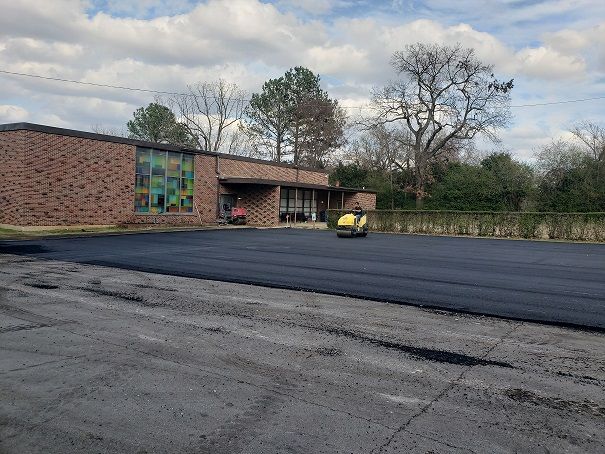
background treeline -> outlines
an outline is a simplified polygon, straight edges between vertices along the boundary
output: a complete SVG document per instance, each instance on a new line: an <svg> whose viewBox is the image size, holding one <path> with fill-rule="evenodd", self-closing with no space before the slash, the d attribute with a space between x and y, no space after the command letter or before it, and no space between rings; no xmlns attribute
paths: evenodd
<svg viewBox="0 0 605 454"><path fill-rule="evenodd" d="M510 153L494 152L483 156L477 151L469 153L462 149L431 165L430 173L431 177L426 189L424 208L432 210L487 211L601 212L605 212L605 129L594 123L587 122L573 128L570 140L557 140L537 150L535 159L530 165L515 159ZM362 137L355 145L351 153L352 159L337 163L330 176L331 183L344 186L374 188L377 192L377 209L415 209L414 167L390 163L380 158L388 153L374 142L374 147L368 146L372 138Z"/></svg>

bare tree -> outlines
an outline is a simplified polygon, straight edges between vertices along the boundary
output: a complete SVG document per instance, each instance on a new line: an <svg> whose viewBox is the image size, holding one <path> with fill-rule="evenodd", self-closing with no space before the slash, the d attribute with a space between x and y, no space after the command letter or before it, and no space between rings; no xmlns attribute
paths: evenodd
<svg viewBox="0 0 605 454"><path fill-rule="evenodd" d="M188 93L174 96L164 102L175 111L179 120L196 140L199 147L204 150L214 152L222 150L225 144L228 129L235 129L241 119L246 103L246 94L235 85L221 79L217 81L205 83L200 82L188 87Z"/></svg>
<svg viewBox="0 0 605 454"><path fill-rule="evenodd" d="M359 136L353 149L352 156L362 167L381 172L389 172L397 168L401 170L409 170L411 157L411 143L410 136L408 131L391 127L389 128L384 124L375 124L363 129L363 133Z"/></svg>
<svg viewBox="0 0 605 454"><path fill-rule="evenodd" d="M399 80L373 92L373 103L377 113L378 123L395 123L401 125L411 133L417 207L422 209L426 185L430 177L430 166L442 155L452 150L452 144L471 140L481 133L494 141L497 129L506 126L510 118L509 93L513 86L513 81L502 83L494 78L493 66L484 64L476 58L474 50L463 48L459 45L453 46L430 45L418 43L406 47L404 51L397 52L393 55L391 65L400 76Z"/></svg>
<svg viewBox="0 0 605 454"><path fill-rule="evenodd" d="M108 127L101 124L93 124L90 129L93 133L100 134L121 137L128 137L128 133L123 127L121 128Z"/></svg>
<svg viewBox="0 0 605 454"><path fill-rule="evenodd" d="M605 127L599 125L593 122L585 121L576 125L571 131L571 132L588 150L592 158L598 161L605 161Z"/></svg>

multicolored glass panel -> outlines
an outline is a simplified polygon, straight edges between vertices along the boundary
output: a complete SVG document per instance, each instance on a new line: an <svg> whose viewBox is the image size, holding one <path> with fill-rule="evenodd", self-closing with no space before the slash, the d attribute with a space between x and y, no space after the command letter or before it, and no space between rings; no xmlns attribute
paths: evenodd
<svg viewBox="0 0 605 454"><path fill-rule="evenodd" d="M172 177L179 178L181 175L181 153L177 153L169 152L168 157L167 176Z"/></svg>
<svg viewBox="0 0 605 454"><path fill-rule="evenodd" d="M150 174L151 154L151 149L146 149L138 148L136 156L136 174L148 175Z"/></svg>
<svg viewBox="0 0 605 454"><path fill-rule="evenodd" d="M136 157L135 198L135 212L156 214L169 213L193 213L194 174L193 155L155 150L144 148L137 148Z"/></svg>

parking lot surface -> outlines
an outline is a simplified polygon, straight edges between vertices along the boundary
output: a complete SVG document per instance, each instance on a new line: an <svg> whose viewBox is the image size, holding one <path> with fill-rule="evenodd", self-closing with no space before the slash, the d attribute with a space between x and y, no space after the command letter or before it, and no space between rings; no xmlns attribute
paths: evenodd
<svg viewBox="0 0 605 454"><path fill-rule="evenodd" d="M0 243L0 252L9 252L31 256L175 275L307 290L481 314L605 329L605 245L381 234L370 234L367 238L337 239L334 232L290 229L246 229L241 230L156 233Z"/></svg>
<svg viewBox="0 0 605 454"><path fill-rule="evenodd" d="M599 453L605 444L605 336L601 333L489 317L465 315L328 295L139 272L115 268L0 254L0 453L403 453L453 452L498 453Z"/></svg>

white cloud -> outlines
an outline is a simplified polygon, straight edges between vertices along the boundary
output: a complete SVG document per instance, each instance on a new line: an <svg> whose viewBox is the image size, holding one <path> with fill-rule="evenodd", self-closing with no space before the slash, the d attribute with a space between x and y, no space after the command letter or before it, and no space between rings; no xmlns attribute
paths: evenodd
<svg viewBox="0 0 605 454"><path fill-rule="evenodd" d="M400 16L387 17L384 4L377 6L372 2L345 2L341 0L277 0L273 4L256 0L209 0L197 3L187 0L98 1L72 0L23 0L4 3L0 22L0 69L92 82L165 91L184 91L188 83L224 78L250 92L259 90L263 80L281 75L291 66L304 65L321 75L325 87L345 105L358 106L366 104L371 86L380 85L396 77L388 62L393 52L418 41L453 44L476 48L478 58L495 65L496 76L515 79L513 105L601 94L605 70L605 22L590 22L590 12L605 10L590 0L542 2L524 6L504 1L495 15L494 6L478 0L461 0L457 3L428 0L414 8L402 3ZM151 94L0 75L0 121L17 121L21 118L62 126L86 129L96 123L119 129L130 117L133 110L154 100ZM585 115L603 115L603 109L591 104L547 109L562 112L560 116L545 115L551 125L539 124L538 117L515 110L520 119L503 137L522 153L529 153L533 145L566 127L565 121ZM545 19L573 14L575 18L567 27L554 26ZM339 11L360 3L358 17L338 16ZM102 4L109 6L102 13L92 12ZM537 25L522 27L528 20ZM583 19L579 15L584 7L587 11ZM514 29L506 29L508 23L516 24Z"/></svg>
<svg viewBox="0 0 605 454"><path fill-rule="evenodd" d="M369 62L366 51L351 45L342 45L340 46L319 46L310 48L306 52L305 59L309 66L317 72L326 74L353 73L367 70L367 66Z"/></svg>
<svg viewBox="0 0 605 454"><path fill-rule="evenodd" d="M29 116L28 111L23 108L19 106L13 105L0 105L0 123L7 123L22 122L27 120Z"/></svg>
<svg viewBox="0 0 605 454"><path fill-rule="evenodd" d="M586 71L586 64L583 58L575 56L563 55L552 49L547 47L540 47L536 48L527 48L522 50L515 55L518 63L518 71L531 77L543 79L565 79L582 77Z"/></svg>

